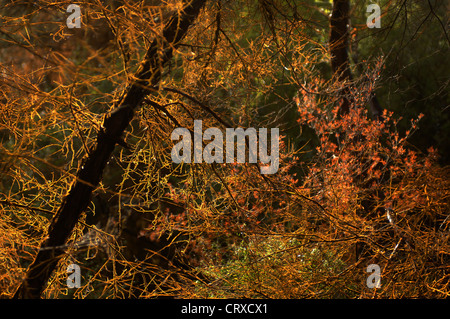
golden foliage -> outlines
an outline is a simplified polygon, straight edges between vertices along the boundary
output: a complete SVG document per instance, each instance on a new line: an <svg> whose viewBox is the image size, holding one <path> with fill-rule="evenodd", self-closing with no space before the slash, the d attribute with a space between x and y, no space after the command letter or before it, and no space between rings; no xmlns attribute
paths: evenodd
<svg viewBox="0 0 450 319"><path fill-rule="evenodd" d="M116 298L174 296L182 298L228 297L275 298L356 298L449 297L449 170L436 165L432 149L427 157L408 148L406 136L400 137L391 114L386 112L382 121L370 121L364 109L382 65L367 69L370 81L355 81L355 107L341 119L338 115L340 83L326 79L314 67L328 60L325 45L309 40L310 24L289 17L289 2L276 3L278 11L267 5L238 1L222 6L210 2L164 72L164 81L137 113L124 138L130 149L117 146L89 207L66 246L66 255L48 283L43 298ZM94 142L104 116L132 78L151 39L162 39L162 28L171 14L179 10L179 1L131 1L116 7L113 1L80 2L83 10L82 29L73 31L64 27L68 2L39 1L36 5L2 6L1 43L10 45L0 49L1 74L0 91L0 297L10 298L20 283L44 239L51 220ZM279 173L263 177L255 164L172 164L170 134L176 126L192 128L194 119L203 119L203 127L272 127L279 126L282 133L294 125L311 127L319 139L313 161L289 136L282 136ZM382 288L368 289L366 267L374 262L382 267ZM67 289L67 264L81 265L82 288ZM385 212L393 212L396 218L390 223Z"/></svg>

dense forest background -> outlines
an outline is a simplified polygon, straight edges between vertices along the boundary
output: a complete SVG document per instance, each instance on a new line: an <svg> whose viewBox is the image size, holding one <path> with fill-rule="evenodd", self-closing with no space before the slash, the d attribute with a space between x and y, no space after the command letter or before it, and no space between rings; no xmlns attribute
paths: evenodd
<svg viewBox="0 0 450 319"><path fill-rule="evenodd" d="M449 3L437 0L324 1L308 0L193 0L97 1L2 0L0 6L0 298L157 298L444 298L450 295L450 177L449 16ZM173 163L171 132L178 127L193 129L193 121L202 119L203 128L280 128L280 167L276 174L262 175L257 163ZM381 8L380 28L367 27L367 7L374 2ZM66 268L72 263L80 266L81 287L68 288ZM67 7L72 3L80 6L81 28L69 28ZM380 266L381 286L368 287L368 265Z"/></svg>

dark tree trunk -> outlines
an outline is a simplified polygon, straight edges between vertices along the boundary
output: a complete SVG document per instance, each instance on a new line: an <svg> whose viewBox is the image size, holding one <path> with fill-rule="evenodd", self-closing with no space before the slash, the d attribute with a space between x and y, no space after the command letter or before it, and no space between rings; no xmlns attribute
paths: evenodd
<svg viewBox="0 0 450 319"><path fill-rule="evenodd" d="M352 80L351 72L349 67L348 42L349 33L348 35L349 11L350 9L349 0L334 0L332 13L330 21L330 35L329 44L331 56L331 62L332 70L339 82L342 83L343 87L340 93L342 97L343 101L341 108L341 113L344 114L348 112L351 105L349 85Z"/></svg>
<svg viewBox="0 0 450 319"><path fill-rule="evenodd" d="M78 170L76 178L68 194L63 200L59 209L49 228L47 239L43 242L42 247L55 247L64 245L78 221L80 214L88 207L93 190L97 187L102 177L103 171L117 143L121 143L121 137L133 117L134 109L138 107L145 96L150 92L148 87L153 87L159 83L161 76L161 69L172 57L173 49L184 37L189 27L198 15L206 0L194 0L187 5L180 15L176 14L165 27L163 33L163 42L156 38L150 46L142 64L135 75L136 81L128 87L123 96L116 104L112 112L105 117L102 127L98 134L96 144L83 164ZM50 276L64 252L62 249L52 249L40 250L29 268L25 278L15 294L14 298L39 298Z"/></svg>
<svg viewBox="0 0 450 319"><path fill-rule="evenodd" d="M349 42L349 29L348 31L350 8L350 4L349 0L334 0L332 14L330 21L330 37L329 42L331 57L331 62L332 70L338 80L343 86L340 92L342 99L341 114L347 113L353 101L350 90L350 86L353 80L352 74L349 66L350 66L348 50ZM375 94L373 92L369 99L369 108L373 119L381 119L382 113L382 108Z"/></svg>
<svg viewBox="0 0 450 319"><path fill-rule="evenodd" d="M349 45L349 30L350 0L333 0L333 6L332 15L330 21L330 37L329 42L331 57L331 62L332 70L337 80L342 87L339 93L342 99L342 104L340 110L341 115L348 113L353 102L350 88L353 81L353 77L350 69L350 65L348 49ZM373 119L380 119L382 114L382 109L373 91L369 99L369 108ZM363 252L368 248L365 242L357 242L354 248L354 262L363 256ZM371 204L375 202L371 201Z"/></svg>
<svg viewBox="0 0 450 319"><path fill-rule="evenodd" d="M377 120L381 120L382 118L382 114L383 110L374 92L372 94L369 101L369 105L372 118L372 119Z"/></svg>

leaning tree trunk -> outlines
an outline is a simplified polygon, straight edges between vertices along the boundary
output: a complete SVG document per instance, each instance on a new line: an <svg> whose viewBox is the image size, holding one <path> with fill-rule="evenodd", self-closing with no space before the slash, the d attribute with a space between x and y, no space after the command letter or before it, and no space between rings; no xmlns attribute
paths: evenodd
<svg viewBox="0 0 450 319"><path fill-rule="evenodd" d="M136 81L127 88L122 98L115 104L112 112L105 117L102 127L97 136L96 144L78 171L74 182L68 194L63 200L49 228L47 239L43 242L41 247L58 247L65 244L77 222L81 213L86 209L89 204L92 193L99 183L102 177L103 171L117 143L121 142L122 135L132 119L134 111L140 104L144 98L159 82L161 78L161 68L172 58L173 50L185 36L188 29L198 15L206 0L194 0L185 6L182 12L173 16L163 30L163 39L156 39L152 42L140 67L135 75ZM63 249L41 249L30 266L24 280L15 294L14 298L39 298L51 274L64 253Z"/></svg>

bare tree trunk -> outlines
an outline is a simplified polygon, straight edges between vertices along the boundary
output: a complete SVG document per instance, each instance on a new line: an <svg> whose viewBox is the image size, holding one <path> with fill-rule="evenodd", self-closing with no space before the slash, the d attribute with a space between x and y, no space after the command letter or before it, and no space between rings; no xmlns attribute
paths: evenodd
<svg viewBox="0 0 450 319"><path fill-rule="evenodd" d="M343 103L341 107L341 113L344 114L348 112L351 105L349 85L352 81L352 75L349 67L348 44L349 33L348 35L349 12L350 8L349 0L334 0L332 13L330 21L330 35L329 44L331 56L331 64L333 72L336 76L339 82L344 83L341 92Z"/></svg>
<svg viewBox="0 0 450 319"><path fill-rule="evenodd" d="M340 93L343 102L340 111L341 115L348 113L351 105L354 102L351 93L350 87L352 86L353 78L350 68L350 63L348 50L349 46L350 0L333 0L333 6L332 15L330 21L330 37L329 42L331 57L331 62L332 70L335 75L337 80L342 87ZM369 108L373 119L380 119L382 114L382 109L374 93L373 92L369 98ZM354 258L355 263L361 257L362 253L366 248L365 242L356 242L354 249Z"/></svg>
<svg viewBox="0 0 450 319"><path fill-rule="evenodd" d="M349 65L350 65L348 52L349 40L349 32L348 27L349 23L350 5L349 0L334 0L332 14L330 21L330 37L329 42L331 57L331 64L333 72L336 76L337 80L342 83L343 87L340 93L343 99L343 103L341 107L341 114L344 114L348 112L352 101L350 86L353 80L352 74ZM380 119L382 114L382 108L375 94L373 92L369 99L369 106L371 113L373 119Z"/></svg>
<svg viewBox="0 0 450 319"><path fill-rule="evenodd" d="M96 144L83 164L78 170L76 178L68 194L63 200L60 207L49 228L47 239L43 242L42 247L57 247L64 244L72 232L82 212L87 208L93 191L99 183L102 177L103 171L115 147L116 143L120 143L122 135L132 119L134 111L149 92L149 87L153 87L159 83L161 76L161 69L171 58L173 54L173 48L177 46L184 37L189 27L198 15L206 0L194 0L187 4L182 12L174 15L165 27L163 33L163 39L155 39L150 46L142 64L135 75L136 81L128 87L123 96L116 104L112 112L105 117L102 127L98 134ZM23 282L16 292L14 298L39 298L50 276L64 252L62 249L43 249L39 251L34 261L30 266Z"/></svg>
<svg viewBox="0 0 450 319"><path fill-rule="evenodd" d="M379 102L375 93L372 93L369 100L369 105L372 118L372 119L376 120L380 120L384 117L382 117L383 110Z"/></svg>

